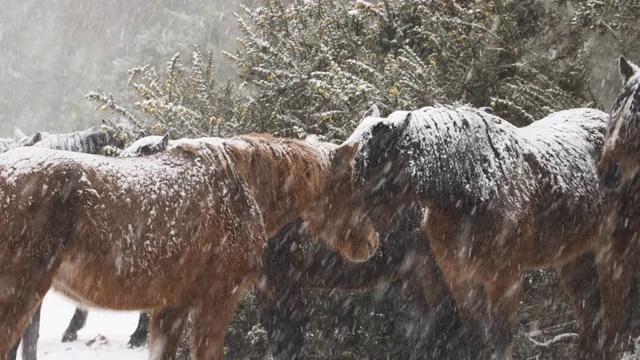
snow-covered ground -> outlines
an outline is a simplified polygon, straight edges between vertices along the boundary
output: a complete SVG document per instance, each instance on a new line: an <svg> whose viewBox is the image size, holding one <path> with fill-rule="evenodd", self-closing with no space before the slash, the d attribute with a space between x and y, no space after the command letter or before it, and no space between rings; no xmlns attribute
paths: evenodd
<svg viewBox="0 0 640 360"><path fill-rule="evenodd" d="M60 294L50 291L45 298L43 304L41 318L40 339L38 345L38 360L98 359L141 360L148 358L148 348L131 349L127 348L128 336L135 330L138 320L138 312L117 312L101 310L91 310L85 328L78 333L78 339L70 343L61 343L62 333L66 328L75 310L75 305ZM105 337L101 341L100 336ZM22 358L18 354L18 359Z"/></svg>
<svg viewBox="0 0 640 360"><path fill-rule="evenodd" d="M69 322L75 310L75 305L64 297L51 290L44 300L41 318L40 339L38 345L38 360L75 360L94 359L143 360L148 358L148 348L129 349L126 345L137 324L138 318L138 312L118 312L102 310L91 310L85 328L78 333L78 339L71 343L61 343L61 337ZM622 360L638 360L639 356L626 353ZM21 359L20 354L17 359Z"/></svg>

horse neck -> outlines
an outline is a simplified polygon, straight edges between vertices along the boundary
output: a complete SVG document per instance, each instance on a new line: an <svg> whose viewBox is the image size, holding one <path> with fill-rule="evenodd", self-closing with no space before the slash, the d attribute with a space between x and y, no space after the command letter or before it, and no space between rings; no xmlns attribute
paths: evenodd
<svg viewBox="0 0 640 360"><path fill-rule="evenodd" d="M242 136L234 139L230 148L233 155L236 159L236 165L241 177L248 186L262 213L267 235L272 236L283 226L299 217L314 204L326 188L328 182L330 163L329 150L297 140L255 136Z"/></svg>

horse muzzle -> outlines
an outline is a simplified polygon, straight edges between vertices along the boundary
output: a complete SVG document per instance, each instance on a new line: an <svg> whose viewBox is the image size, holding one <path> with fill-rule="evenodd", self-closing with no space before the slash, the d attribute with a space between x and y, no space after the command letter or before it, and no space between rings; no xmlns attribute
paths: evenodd
<svg viewBox="0 0 640 360"><path fill-rule="evenodd" d="M352 252L353 253L346 256L352 262L362 262L366 261L373 256L376 252L378 248L379 243L377 234L375 234L375 240L367 241L360 246Z"/></svg>

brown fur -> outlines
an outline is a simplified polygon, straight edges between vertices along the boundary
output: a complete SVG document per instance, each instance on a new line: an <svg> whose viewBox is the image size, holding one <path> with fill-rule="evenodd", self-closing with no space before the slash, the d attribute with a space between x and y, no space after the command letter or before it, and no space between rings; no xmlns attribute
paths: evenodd
<svg viewBox="0 0 640 360"><path fill-rule="evenodd" d="M609 203L606 220L606 234L612 238L611 244L599 254L599 258L609 262L608 272L613 273L617 281L610 286L620 292L630 292L638 258L638 231L640 231L640 208L637 203L640 192L640 177L638 173L640 166L639 151L640 147L640 68L622 57L619 61L619 69L623 82L623 87L611 110L602 158L599 165L600 179L607 192ZM604 324L606 330L612 333L618 333L622 339L629 329L632 303L627 299L605 299L605 307L624 309L626 317L614 321L608 321Z"/></svg>
<svg viewBox="0 0 640 360"><path fill-rule="evenodd" d="M32 148L15 150L0 156L0 222L0 282L0 357L4 356L27 324L31 313L51 286L75 300L89 305L119 310L141 309L155 311L151 321L150 359L173 359L185 314L192 311L195 320L192 335L192 353L195 359L222 359L222 348L229 321L239 299L248 286L257 280L262 252L267 239L283 225L302 215L324 240L354 261L366 260L377 248L377 235L361 212L347 208L360 201L345 172L344 154L305 142L254 135L225 140L217 139L183 140L173 148L155 156L127 159L102 157Z"/></svg>
<svg viewBox="0 0 640 360"><path fill-rule="evenodd" d="M595 110L579 109L560 112L525 128L516 128L502 120L470 108L437 107L391 115L385 119L367 119L343 147L357 146L361 148L355 160L358 177L364 184L365 202L376 222L394 209L409 204L417 204L427 209L423 226L437 262L450 287L463 320L484 350L472 358L508 360L522 285L522 273L527 270L554 267L558 269L576 309L580 334L581 357L587 359L614 359L619 352L629 308L622 305L628 300L626 284L633 272L617 273L623 253L602 230L602 220L606 210L604 194L598 186L596 170L604 140L606 114ZM593 279L593 262L596 261L602 301L604 326L598 339L598 304L600 295Z"/></svg>

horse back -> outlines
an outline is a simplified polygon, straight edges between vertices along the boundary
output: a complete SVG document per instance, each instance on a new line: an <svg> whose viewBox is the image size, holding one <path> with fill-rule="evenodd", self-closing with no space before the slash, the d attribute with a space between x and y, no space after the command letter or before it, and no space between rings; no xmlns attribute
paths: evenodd
<svg viewBox="0 0 640 360"><path fill-rule="evenodd" d="M0 235L0 247L10 244L17 250L43 243L57 251L41 254L45 258L61 257L62 263L53 286L66 293L79 295L75 298L99 306L102 300L112 306L135 309L155 307L153 293L167 291L167 301L176 301L187 293L170 295L176 283L193 284L205 269L215 266L224 267L230 272L247 273L259 260L261 247L260 218L243 183L234 175L233 164L226 163L222 155L201 152L187 153L179 149L144 158L113 158L33 148L12 151L0 156L0 194L2 198L16 199L1 209L0 221L12 230ZM22 232L22 227L43 217L40 232ZM149 288L148 298L138 293L137 299L121 295L141 287ZM256 224L250 236L242 236L248 224ZM100 279L98 285L86 278ZM119 293L117 300L109 297Z"/></svg>

